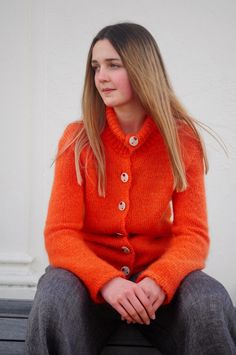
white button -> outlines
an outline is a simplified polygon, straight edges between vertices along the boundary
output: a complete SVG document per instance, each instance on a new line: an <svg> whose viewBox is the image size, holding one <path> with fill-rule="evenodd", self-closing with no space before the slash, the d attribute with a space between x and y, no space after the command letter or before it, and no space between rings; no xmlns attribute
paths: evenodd
<svg viewBox="0 0 236 355"><path fill-rule="evenodd" d="M125 210L126 206L126 203L124 201L120 201L119 205L118 206L119 210L121 211Z"/></svg>
<svg viewBox="0 0 236 355"><path fill-rule="evenodd" d="M129 177L127 173L122 173L121 176L121 181L125 183L128 181Z"/></svg>
<svg viewBox="0 0 236 355"><path fill-rule="evenodd" d="M130 249L126 246L122 246L121 248L122 250L125 254L129 254L130 253Z"/></svg>
<svg viewBox="0 0 236 355"><path fill-rule="evenodd" d="M127 266L123 266L122 265L121 270L124 274L125 276L129 275L130 271L129 267Z"/></svg>
<svg viewBox="0 0 236 355"><path fill-rule="evenodd" d="M131 136L129 139L129 144L132 146L137 146L139 142L137 137L135 136Z"/></svg>

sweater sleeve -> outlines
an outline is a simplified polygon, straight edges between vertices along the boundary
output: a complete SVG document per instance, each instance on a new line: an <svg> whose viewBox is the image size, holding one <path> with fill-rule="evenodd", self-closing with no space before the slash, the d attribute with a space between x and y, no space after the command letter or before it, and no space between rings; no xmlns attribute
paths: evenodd
<svg viewBox="0 0 236 355"><path fill-rule="evenodd" d="M85 210L84 201L84 187L77 184L74 159L74 148L71 146L56 160L54 178L45 227L44 232L46 250L48 254L50 264L56 267L67 269L72 272L80 278L88 289L92 299L97 303L103 302L104 300L99 292L105 283L117 276L124 277L122 272L118 270L97 256L88 246L84 240L85 233L83 230L83 223ZM64 134L59 143L59 151L67 141L69 137L75 128L73 124L68 126Z"/></svg>
<svg viewBox="0 0 236 355"><path fill-rule="evenodd" d="M174 218L172 228L172 239L165 253L158 260L154 262L141 273L136 282L141 281L144 277L149 277L155 280L166 293L165 303L169 303L173 297L182 280L192 271L204 268L206 259L208 254L209 242L206 201L204 178L204 168L202 152L200 145L195 139L190 148L192 159L186 170L188 186L186 190L182 192L174 192L172 200L173 206L173 212Z"/></svg>

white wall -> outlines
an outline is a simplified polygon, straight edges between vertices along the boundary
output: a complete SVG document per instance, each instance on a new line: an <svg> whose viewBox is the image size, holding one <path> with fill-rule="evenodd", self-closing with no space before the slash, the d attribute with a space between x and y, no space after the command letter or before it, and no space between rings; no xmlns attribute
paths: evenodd
<svg viewBox="0 0 236 355"><path fill-rule="evenodd" d="M206 179L210 228L212 243L206 271L221 281L227 287L236 305L236 282L234 274L236 267L235 249L236 248L234 206L236 191L236 100L235 96L236 82L236 48L234 35L236 31L236 2L232 0L177 0L126 0L124 4L120 1L102 0L98 2L87 2L76 0L0 0L0 41L1 45L0 64L1 129L0 133L1 161L0 188L1 194L0 217L0 297L33 297L37 280L47 263L43 242L43 230L53 173L50 165L54 156L58 139L66 124L80 116L80 101L87 51L92 38L101 27L120 21L131 21L139 23L147 27L157 39L175 90L187 108L192 114L215 130L223 139L229 150L228 159L215 142L206 135L206 141L209 154L211 169Z"/></svg>

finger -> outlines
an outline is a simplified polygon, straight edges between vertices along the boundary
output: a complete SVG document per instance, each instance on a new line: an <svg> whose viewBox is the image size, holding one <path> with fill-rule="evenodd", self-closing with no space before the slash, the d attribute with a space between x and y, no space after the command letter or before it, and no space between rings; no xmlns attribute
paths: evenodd
<svg viewBox="0 0 236 355"><path fill-rule="evenodd" d="M129 324L134 322L134 320L123 307L122 305L118 304L114 305L113 304L113 308L121 315L121 319L124 320L126 320Z"/></svg>
<svg viewBox="0 0 236 355"><path fill-rule="evenodd" d="M142 323L149 324L150 324L150 319L148 314L145 308L142 303L139 299L135 294L128 296L128 299L132 306L134 310L133 313L129 314L134 318L137 319L135 315L136 314L137 314L139 318L142 322Z"/></svg>
<svg viewBox="0 0 236 355"><path fill-rule="evenodd" d="M149 299L146 294L142 288L137 288L135 291L136 294L139 300L143 306L146 312L149 321L150 317L151 319L155 319L155 310L153 306L153 304L155 300L152 296L151 294Z"/></svg>
<svg viewBox="0 0 236 355"><path fill-rule="evenodd" d="M149 300L151 296L151 293L149 289L147 290L146 288L142 287L142 284L140 284L140 287L144 293L147 297Z"/></svg>
<svg viewBox="0 0 236 355"><path fill-rule="evenodd" d="M124 321L126 321L129 325L131 323L135 324L137 322L133 321L135 320L131 321L129 316L129 319L124 318L126 317L121 316L121 320Z"/></svg>
<svg viewBox="0 0 236 355"><path fill-rule="evenodd" d="M159 296L153 304L153 308L155 309L156 312L157 310L163 303L165 298L164 296L160 296L160 298Z"/></svg>
<svg viewBox="0 0 236 355"><path fill-rule="evenodd" d="M125 299L123 300L122 301L122 305L125 309L126 311L132 319L133 321L137 323L142 324L144 323L142 319L139 315L133 303L135 303L134 300L130 301L129 299ZM135 299L135 296L134 297ZM132 297L131 298L132 300Z"/></svg>

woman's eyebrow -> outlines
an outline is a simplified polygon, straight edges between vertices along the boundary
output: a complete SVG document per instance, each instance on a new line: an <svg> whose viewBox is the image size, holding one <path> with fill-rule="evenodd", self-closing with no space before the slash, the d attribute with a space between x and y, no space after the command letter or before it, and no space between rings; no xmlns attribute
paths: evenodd
<svg viewBox="0 0 236 355"><path fill-rule="evenodd" d="M121 59L119 58L107 58L106 57L105 62L117 61L121 61ZM99 62L95 59L92 59L91 63L94 64L92 63L97 63Z"/></svg>

